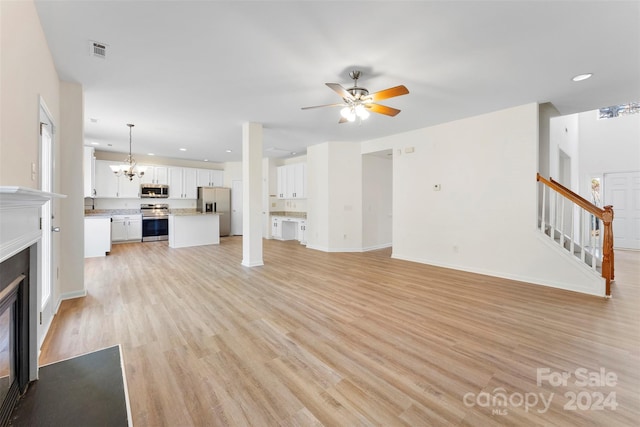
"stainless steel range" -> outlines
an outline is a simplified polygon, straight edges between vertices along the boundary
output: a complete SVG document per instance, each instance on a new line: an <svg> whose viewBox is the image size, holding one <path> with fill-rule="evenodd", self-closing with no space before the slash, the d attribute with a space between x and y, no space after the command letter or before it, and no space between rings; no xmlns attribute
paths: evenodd
<svg viewBox="0 0 640 427"><path fill-rule="evenodd" d="M168 240L168 226L169 204L142 204L140 209L142 216L142 242Z"/></svg>

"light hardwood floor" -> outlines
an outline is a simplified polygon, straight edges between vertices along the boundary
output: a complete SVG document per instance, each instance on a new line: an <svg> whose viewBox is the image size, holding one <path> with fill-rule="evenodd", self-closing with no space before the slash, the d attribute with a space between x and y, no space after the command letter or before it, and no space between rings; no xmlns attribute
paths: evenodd
<svg viewBox="0 0 640 427"><path fill-rule="evenodd" d="M295 242L264 241L264 267L242 268L241 237L223 238L220 246L171 249L163 242L115 245L110 256L85 260L87 297L63 302L44 345L40 361L44 364L116 344L122 344L134 426L237 426L476 425L568 425L633 426L640 418L640 252L616 252L616 279L611 300L392 259L389 250L360 253L324 253L304 248ZM574 372L581 367L592 373L603 369L616 375L615 385L580 387ZM572 374L565 385L537 384L537 368ZM600 392L605 397L614 392L617 409L579 410L597 403ZM510 399L506 406L478 405L502 392ZM521 398L534 402L534 396L552 400L548 411L541 400L526 411ZM579 399L576 410L563 409L573 391Z"/></svg>

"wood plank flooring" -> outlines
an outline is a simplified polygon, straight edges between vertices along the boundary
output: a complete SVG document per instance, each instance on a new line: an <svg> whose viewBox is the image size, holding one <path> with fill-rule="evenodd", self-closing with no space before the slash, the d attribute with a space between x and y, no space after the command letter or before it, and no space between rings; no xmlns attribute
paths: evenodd
<svg viewBox="0 0 640 427"><path fill-rule="evenodd" d="M360 253L325 253L304 248L295 242L264 241L264 267L241 267L241 237L223 238L220 246L172 249L164 242L115 245L110 256L85 260L87 297L63 302L42 349L40 363L48 363L116 344L122 344L134 426L343 426L520 425L633 426L640 418L640 252L616 252L616 279L611 300L392 259L389 250ZM582 367L589 373L611 372L618 376L614 385L580 386L574 373ZM537 384L537 368L548 368L551 374L572 373L566 385ZM600 397L615 393L616 408L590 409ZM573 393L579 398L576 410L565 409ZM524 398L533 403L534 393L539 402L525 409ZM546 411L540 396L552 402ZM504 406L499 398L502 392L508 400Z"/></svg>

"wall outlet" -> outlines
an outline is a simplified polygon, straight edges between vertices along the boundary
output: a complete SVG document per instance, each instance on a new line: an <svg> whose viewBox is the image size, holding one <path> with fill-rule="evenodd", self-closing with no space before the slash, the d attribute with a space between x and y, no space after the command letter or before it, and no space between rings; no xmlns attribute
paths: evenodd
<svg viewBox="0 0 640 427"><path fill-rule="evenodd" d="M413 153L415 151L414 147L405 147L405 153L410 154L408 153Z"/></svg>

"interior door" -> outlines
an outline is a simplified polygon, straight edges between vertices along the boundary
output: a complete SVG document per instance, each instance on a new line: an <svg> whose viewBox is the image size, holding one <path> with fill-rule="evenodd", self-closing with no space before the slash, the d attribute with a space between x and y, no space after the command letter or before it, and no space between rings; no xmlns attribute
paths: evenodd
<svg viewBox="0 0 640 427"><path fill-rule="evenodd" d="M631 172L609 173L604 175L604 205L612 205L614 213L613 229L614 239L614 248L619 249L640 249L640 171Z"/></svg>
<svg viewBox="0 0 640 427"><path fill-rule="evenodd" d="M243 194L243 186L241 180L232 180L231 203L231 235L243 235L243 210L242 206Z"/></svg>
<svg viewBox="0 0 640 427"><path fill-rule="evenodd" d="M53 220L55 216L53 201L49 200L42 207L41 213L42 223L41 257L42 261L39 276L37 294L39 305L38 340L38 348L42 344L52 320L53 314L52 292L53 288L53 272L55 263L53 247L55 231L59 231L54 225ZM54 172L54 158L53 153L55 129L51 117L43 103L40 105L40 187L42 191L53 192L54 186L53 180Z"/></svg>

